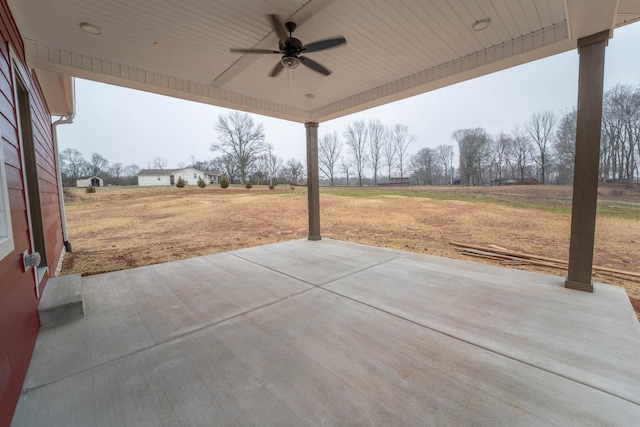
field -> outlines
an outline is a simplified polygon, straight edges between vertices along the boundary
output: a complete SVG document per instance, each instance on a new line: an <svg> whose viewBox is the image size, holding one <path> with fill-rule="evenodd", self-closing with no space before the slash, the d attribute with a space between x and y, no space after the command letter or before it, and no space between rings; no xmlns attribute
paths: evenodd
<svg viewBox="0 0 640 427"><path fill-rule="evenodd" d="M302 187L277 186L274 191L260 185L248 190L242 187L221 189L215 185L202 189L194 187L179 189L173 187L119 187L98 188L95 194L87 194L81 188L67 191L66 207L69 237L74 252L65 255L62 274L79 273L89 275L306 237L308 229L306 188ZM564 259L568 256L572 188L559 186L514 186L477 188L413 187L395 189L365 188L321 188L321 231L325 237L440 256L494 264L499 262L464 256L448 243L456 241L479 245L495 245L531 254ZM600 188L594 264L622 270L640 272L640 192L613 186L604 186ZM640 314L640 280L613 274L596 273L593 280L625 287L636 310ZM511 265L508 267L565 276L567 271L528 265Z"/></svg>

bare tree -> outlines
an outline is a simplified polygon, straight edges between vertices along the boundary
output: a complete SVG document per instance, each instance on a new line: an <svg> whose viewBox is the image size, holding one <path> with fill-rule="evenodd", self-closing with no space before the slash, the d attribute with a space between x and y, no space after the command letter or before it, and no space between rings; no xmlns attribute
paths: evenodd
<svg viewBox="0 0 640 427"><path fill-rule="evenodd" d="M351 173L352 168L353 166L350 160L347 158L343 156L341 160L341 169L344 174L345 174L346 178L346 182L347 188L349 185L349 180Z"/></svg>
<svg viewBox="0 0 640 427"><path fill-rule="evenodd" d="M439 145L435 150L435 154L437 159L443 167L445 174L446 181L451 185L453 185L453 157L454 153L453 150L453 146L445 145Z"/></svg>
<svg viewBox="0 0 640 427"><path fill-rule="evenodd" d="M82 155L81 152L75 149L68 148L60 153L60 159L62 162L62 171L69 181L75 186L76 180L86 174L89 167L89 165Z"/></svg>
<svg viewBox="0 0 640 427"><path fill-rule="evenodd" d="M495 137L493 148L493 162L496 175L495 175L498 185L502 185L504 171L508 169L510 165L513 143L511 136L502 132Z"/></svg>
<svg viewBox="0 0 640 427"><path fill-rule="evenodd" d="M259 185L262 185L269 177L269 157L268 153L264 153L257 158L252 168L249 172L248 178L250 182L254 182Z"/></svg>
<svg viewBox="0 0 640 427"><path fill-rule="evenodd" d="M520 180L524 180L526 171L532 148L531 142L526 132L517 125L512 133L512 153L514 161L514 165L516 175Z"/></svg>
<svg viewBox="0 0 640 427"><path fill-rule="evenodd" d="M560 184L573 184L573 178L575 158L575 153L577 126L577 112L575 108L562 116L559 122L555 137L555 141L553 146L554 156L557 163L557 182Z"/></svg>
<svg viewBox="0 0 640 427"><path fill-rule="evenodd" d="M609 102L609 92L607 92L604 97L603 107L602 126L600 161L600 175L619 180L622 176L622 163L620 146L622 138L622 120L615 112L615 110Z"/></svg>
<svg viewBox="0 0 640 427"><path fill-rule="evenodd" d="M320 141L318 149L319 161L319 169L330 181L330 185L334 187L334 171L342 150L342 146L336 131L331 134L324 135Z"/></svg>
<svg viewBox="0 0 640 427"><path fill-rule="evenodd" d="M259 184L261 184L268 180L270 186L273 184L273 178L278 176L280 174L280 170L283 163L282 159L272 154L272 147L269 143L267 146L267 152L259 156L256 161L251 176L251 180Z"/></svg>
<svg viewBox="0 0 640 427"><path fill-rule="evenodd" d="M379 120L370 120L368 124L369 152L369 156L371 163L371 168L373 172L374 185L377 185L378 172L382 166L382 162L384 155L384 149L387 142L389 133L387 127Z"/></svg>
<svg viewBox="0 0 640 427"><path fill-rule="evenodd" d="M537 151L533 158L540 168L542 185L546 183L546 175L550 166L551 155L550 150L554 132L555 125L557 121L555 114L549 110L534 113L526 124L525 128L532 142L536 145Z"/></svg>
<svg viewBox="0 0 640 427"><path fill-rule="evenodd" d="M225 155L217 157L212 160L212 164L216 170L228 179L230 183L235 182L238 176L238 171L237 164L233 158L229 155Z"/></svg>
<svg viewBox="0 0 640 427"><path fill-rule="evenodd" d="M608 162L610 166L603 172L608 176L619 179L626 180L630 186L637 168L637 158L640 154L640 88L634 88L628 85L617 84L605 94L603 105L603 137L608 143L602 154L609 157Z"/></svg>
<svg viewBox="0 0 640 427"><path fill-rule="evenodd" d="M220 151L224 153L227 161L235 162L242 184L244 183L253 165L257 160L259 156L265 152L266 148L263 124L254 122L253 117L247 113L242 113L234 111L226 115L220 115L216 124L215 129L218 135L218 142L212 144L211 151Z"/></svg>
<svg viewBox="0 0 640 427"><path fill-rule="evenodd" d="M368 159L366 151L367 141L367 128L363 120L359 120L347 125L344 135L346 141L346 145L349 147L354 160L355 171L358 177L358 185L362 187L362 178L368 162Z"/></svg>
<svg viewBox="0 0 640 427"><path fill-rule="evenodd" d="M270 185L272 182L272 177L277 176L279 172L283 165L283 159L278 157L274 155L271 155L270 158L269 162L270 178Z"/></svg>
<svg viewBox="0 0 640 427"><path fill-rule="evenodd" d="M440 168L440 163L437 158L436 150L429 148L423 148L410 158L410 166L416 179L416 184L420 186L421 180L424 185L433 185L436 177L438 177L442 171Z"/></svg>
<svg viewBox="0 0 640 427"><path fill-rule="evenodd" d="M129 165L128 165L123 168L123 178L127 185L133 185L137 183L137 179L136 178L138 174L141 170L141 167L134 163Z"/></svg>
<svg viewBox="0 0 640 427"><path fill-rule="evenodd" d="M391 139L395 148L395 152L397 157L400 176L401 178L404 172L403 169L404 165L407 160L407 151L409 146L415 139L415 135L409 133L409 129L407 125L397 124L393 126L391 133Z"/></svg>
<svg viewBox="0 0 640 427"><path fill-rule="evenodd" d="M109 169L109 174L115 185L116 184L120 184L120 181L124 173L124 167L121 163L117 162L113 164L112 164L110 168Z"/></svg>
<svg viewBox="0 0 640 427"><path fill-rule="evenodd" d="M282 180L292 185L297 185L302 178L304 177L305 169L304 165L299 160L295 159L288 159L282 167L280 171L280 175Z"/></svg>
<svg viewBox="0 0 640 427"><path fill-rule="evenodd" d="M482 185L485 180L486 171L490 167L492 138L483 128L476 128L474 129L462 129L454 132L452 136L458 143L459 147L460 167L460 174L461 184L466 185Z"/></svg>
<svg viewBox="0 0 640 427"><path fill-rule="evenodd" d="M262 168L266 170L269 175L269 186L273 185L273 177L277 176L279 171L282 166L283 160L277 156L273 155L273 147L271 144L267 144L267 153L262 157L264 164Z"/></svg>
<svg viewBox="0 0 640 427"><path fill-rule="evenodd" d="M393 169L396 165L396 161L397 155L396 147L392 139L389 134L383 146L382 153L384 164L387 169L387 176L390 181Z"/></svg>
<svg viewBox="0 0 640 427"><path fill-rule="evenodd" d="M167 160L164 158L157 156L148 165L150 169L163 169L165 168L167 164Z"/></svg>
<svg viewBox="0 0 640 427"><path fill-rule="evenodd" d="M108 160L101 155L97 153L92 153L89 165L89 174L93 176L99 176L107 172L109 164Z"/></svg>

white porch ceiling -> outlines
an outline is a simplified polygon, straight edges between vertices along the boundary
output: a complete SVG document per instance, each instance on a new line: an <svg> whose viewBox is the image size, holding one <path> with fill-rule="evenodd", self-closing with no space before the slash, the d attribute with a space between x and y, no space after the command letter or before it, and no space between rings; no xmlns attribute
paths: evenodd
<svg viewBox="0 0 640 427"><path fill-rule="evenodd" d="M73 111L69 104L69 77L73 76L300 122L324 121L575 48L578 38L640 20L640 0L599 1L579 0L265 0L109 0L9 0L9 4L24 40L28 63L38 74L52 113L64 115ZM243 55L230 53L229 48L258 48L277 49L277 37L267 19L266 14L276 14L299 25L294 35L305 43L340 35L347 39L347 44L330 50L307 54L334 72L327 78L305 67L283 72L276 79L268 76L280 55ZM100 35L89 34L79 27L84 21L102 28ZM472 31L473 22L485 18L492 20L485 31Z"/></svg>

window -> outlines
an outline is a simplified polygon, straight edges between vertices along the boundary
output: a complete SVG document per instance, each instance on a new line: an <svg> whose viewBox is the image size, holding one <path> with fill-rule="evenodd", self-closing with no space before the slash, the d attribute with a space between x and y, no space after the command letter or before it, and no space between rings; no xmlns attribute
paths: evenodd
<svg viewBox="0 0 640 427"><path fill-rule="evenodd" d="M198 178L197 173L193 173L193 178L197 178L197 176Z"/></svg>
<svg viewBox="0 0 640 427"><path fill-rule="evenodd" d="M14 243L12 233L12 229L10 209L8 195L7 181L2 146L2 139L0 135L0 259L2 259L14 250Z"/></svg>

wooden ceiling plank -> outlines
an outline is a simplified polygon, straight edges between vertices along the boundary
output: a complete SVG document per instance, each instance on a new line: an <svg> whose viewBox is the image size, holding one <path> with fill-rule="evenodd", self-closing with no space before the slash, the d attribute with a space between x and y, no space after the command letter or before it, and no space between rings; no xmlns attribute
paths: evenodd
<svg viewBox="0 0 640 427"><path fill-rule="evenodd" d="M509 0L492 0L493 7L495 8L497 14L500 18L500 20L506 30L508 39L511 40L516 38L522 34L521 30L519 29L515 19L509 6L512 2Z"/></svg>

